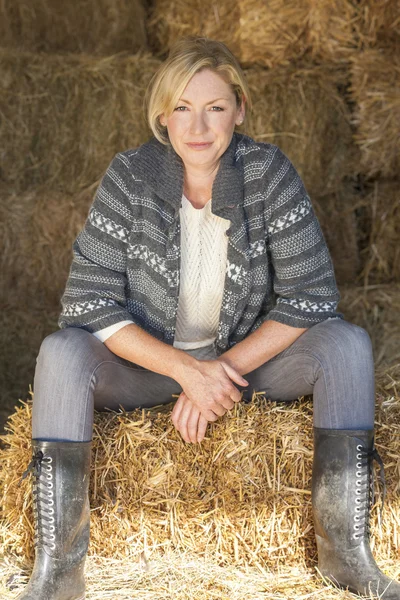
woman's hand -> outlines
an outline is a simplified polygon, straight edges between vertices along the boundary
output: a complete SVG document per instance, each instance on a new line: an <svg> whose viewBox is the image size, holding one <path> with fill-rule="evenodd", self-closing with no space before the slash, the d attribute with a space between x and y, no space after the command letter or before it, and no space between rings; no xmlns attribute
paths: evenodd
<svg viewBox="0 0 400 600"><path fill-rule="evenodd" d="M233 407L235 402L239 402L241 398L241 394L234 384L245 386L249 384L234 368L224 361L210 360L197 360L189 366L185 366L177 380L180 384L185 395L191 402L201 413L207 421L216 421L219 416L223 416L225 412Z"/></svg>
<svg viewBox="0 0 400 600"><path fill-rule="evenodd" d="M197 407L189 400L184 392L182 392L174 406L171 416L172 421L176 429L180 432L182 437L185 441L194 443L203 441L208 423L207 419L203 416Z"/></svg>

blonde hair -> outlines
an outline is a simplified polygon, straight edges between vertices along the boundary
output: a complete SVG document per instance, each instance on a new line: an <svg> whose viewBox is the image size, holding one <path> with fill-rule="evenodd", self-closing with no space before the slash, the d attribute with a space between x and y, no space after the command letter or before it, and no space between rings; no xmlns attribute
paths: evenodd
<svg viewBox="0 0 400 600"><path fill-rule="evenodd" d="M167 117L171 115L188 83L195 74L204 69L208 69L220 75L231 87L235 95L238 108L244 101L249 110L251 106L250 92L242 70L237 60L225 44L207 38L191 36L180 40L173 46L168 57L152 78L147 89L145 97L145 109L148 122L155 137L165 145L170 144L166 127L161 125L159 118L163 113Z"/></svg>

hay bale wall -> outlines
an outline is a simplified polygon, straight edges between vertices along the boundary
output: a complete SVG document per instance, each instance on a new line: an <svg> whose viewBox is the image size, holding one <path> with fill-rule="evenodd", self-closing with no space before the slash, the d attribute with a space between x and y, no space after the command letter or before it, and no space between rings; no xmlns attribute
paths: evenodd
<svg viewBox="0 0 400 600"><path fill-rule="evenodd" d="M328 64L316 67L310 63L302 63L292 67L277 68L270 70L257 67L244 70L252 94L253 110L249 120L248 133L257 140L276 144L289 156L303 179L311 197L321 196L337 191L345 178L354 174L358 160L358 151L353 143L350 122L351 117L350 112L338 88L346 83L346 73Z"/></svg>
<svg viewBox="0 0 400 600"><path fill-rule="evenodd" d="M400 124L400 44L399 51L393 52L394 48L385 51L378 49L370 50L356 54L352 57L350 94L355 106L353 121L356 128L354 138L361 151L360 172L369 177L378 177L398 178L400 166L400 138L399 134Z"/></svg>
<svg viewBox="0 0 400 600"><path fill-rule="evenodd" d="M113 54L123 51L135 52L147 46L145 24L146 8L143 0L76 0L64 3L57 0L36 0L32 3L27 0L2 0L1 7L0 30L1 46L9 48L34 52L64 53L68 52L102 54Z"/></svg>
<svg viewBox="0 0 400 600"><path fill-rule="evenodd" d="M361 254L363 267L361 277L365 285L384 283L391 283L400 281L400 258L399 235L400 211L400 186L398 181L381 179L367 186L364 197L362 214L360 222L362 218L362 230L368 233L368 237L363 240Z"/></svg>
<svg viewBox="0 0 400 600"><path fill-rule="evenodd" d="M159 65L159 61L148 54L141 54L122 56L97 57L84 55L54 55L13 52L0 49L0 68L3 84L0 94L0 110L4 118L0 134L1 152L1 180L18 193L32 187L45 185L52 190L59 190L65 193L74 193L92 185L101 178L116 152L143 143L149 136L149 131L144 120L142 107L144 92L151 77Z"/></svg>
<svg viewBox="0 0 400 600"><path fill-rule="evenodd" d="M71 195L48 189L33 188L22 194L2 192L0 196L0 301L6 302L10 297L10 289L19 300L17 304L44 306L58 310L60 298L64 290L72 259L72 244L85 222L93 196L90 190L79 194Z"/></svg>
<svg viewBox="0 0 400 600"><path fill-rule="evenodd" d="M328 60L341 63L348 59L356 43L352 25L357 15L354 3L348 0L340 0L333 3L328 0L274 0L267 2L260 0L238 0L234 2L227 0L193 0L189 3L182 0L155 0L152 8L148 26L150 45L163 56L180 37L188 34L201 35L226 41L242 63L247 66L257 64L270 68L279 65L288 65L306 56L318 61Z"/></svg>

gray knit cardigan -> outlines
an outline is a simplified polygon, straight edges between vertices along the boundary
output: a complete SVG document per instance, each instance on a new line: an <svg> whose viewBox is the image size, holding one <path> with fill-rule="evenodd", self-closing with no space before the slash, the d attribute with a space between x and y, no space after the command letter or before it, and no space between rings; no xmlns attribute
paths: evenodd
<svg viewBox="0 0 400 600"><path fill-rule="evenodd" d="M268 319L295 327L309 327L328 318L343 316L335 311L339 298L332 262L322 232L303 184L293 165L277 146L265 143L257 143L249 137L235 133L223 156L212 188L212 212L230 221L225 282L215 349L220 354L242 340ZM94 332L128 319L167 344L173 344L178 303L180 270L180 227L179 212L183 189L184 165L171 146L165 146L153 138L142 146L119 153L114 157L99 186L85 225L74 244L74 257L62 302L63 309L59 321L60 327L79 327Z"/></svg>

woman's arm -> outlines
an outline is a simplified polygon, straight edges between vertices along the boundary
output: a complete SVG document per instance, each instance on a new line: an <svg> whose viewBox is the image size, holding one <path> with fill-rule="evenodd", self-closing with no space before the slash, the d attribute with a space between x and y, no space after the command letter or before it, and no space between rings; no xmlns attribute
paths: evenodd
<svg viewBox="0 0 400 600"><path fill-rule="evenodd" d="M242 375L250 372L257 368L278 354L291 345L308 328L300 328L287 325L272 320L268 320L263 322L260 327L245 339L237 344L220 356L217 360L227 363Z"/></svg>

